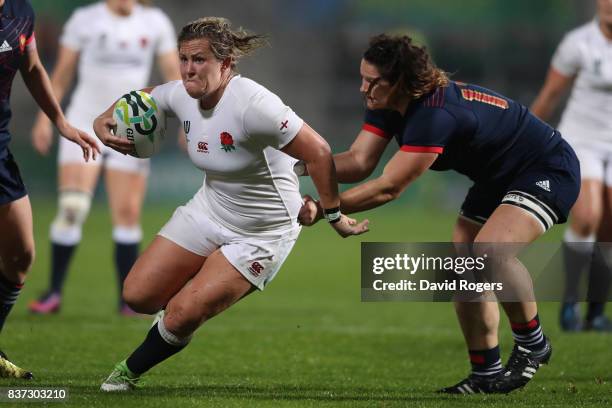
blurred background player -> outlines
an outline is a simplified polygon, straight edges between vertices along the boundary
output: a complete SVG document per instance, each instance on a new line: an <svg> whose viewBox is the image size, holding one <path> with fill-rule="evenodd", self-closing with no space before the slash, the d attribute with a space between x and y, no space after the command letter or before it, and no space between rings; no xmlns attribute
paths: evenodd
<svg viewBox="0 0 612 408"><path fill-rule="evenodd" d="M202 187L186 205L179 207L135 264L125 281L123 297L138 313L156 313L165 306L165 313L152 327L142 344L125 360L119 362L101 387L102 391L126 391L133 388L143 373L180 351L188 344L198 327L257 289L262 290L276 275L292 249L301 229L297 219L301 203L298 180L293 170L294 158L304 160L319 193L330 224L341 236L356 235L367 231L367 221L359 224L340 213L336 177L330 148L326 141L311 128L274 94L254 81L237 75L235 68L239 58L252 52L265 43L261 36L232 29L228 20L209 16L186 24L179 35L179 44L182 81L174 81L149 89L161 110L176 116L183 123L190 123L187 139L190 160L206 174ZM109 131L114 125L111 106L94 123L95 134L108 145L127 153L125 140L112 136Z"/></svg>
<svg viewBox="0 0 612 408"><path fill-rule="evenodd" d="M71 126L64 116L60 106L55 98L49 79L36 50L34 34L34 12L29 2L25 0L0 0L0 246L0 330L2 330L7 317L17 299L34 258L34 245L32 212L28 194L22 180L16 163L9 149L10 136L9 129L9 122L11 118L10 101L11 86L18 69L24 81L34 99L62 135L68 139L78 144L77 151L81 160L87 161L92 153L94 158L99 151L94 138ZM0 377L32 378L32 374L16 366L9 361L4 353L0 351Z"/></svg>
<svg viewBox="0 0 612 408"><path fill-rule="evenodd" d="M517 281L520 294L511 299L499 299L512 328L515 346L505 366L501 363L498 333L500 314L494 295L482 302L479 297L468 301L458 298L454 299L456 313L464 336L472 366L472 374L455 385L439 390L451 394L507 393L526 385L541 365L547 363L552 353L550 341L543 334L530 276L516 256L515 243L527 244L534 241L555 224L564 222L579 192L579 163L572 149L556 130L529 113L526 107L485 88L449 80L446 74L435 66L424 48L414 45L409 36L388 36L383 34L372 38L361 62L361 91L366 100L365 124L349 151L334 155L339 181L354 183L368 178L377 165L385 148L395 135L399 148L378 177L341 193L341 210L350 213L376 208L398 198L404 190L428 169L439 171L454 170L469 177L474 183L465 198L453 232L453 242L473 248L473 256L485 256L498 248L508 252L501 255L497 271L502 273L504 287ZM300 218L305 225L311 225L313 212L320 214L307 196Z"/></svg>
<svg viewBox="0 0 612 408"><path fill-rule="evenodd" d="M558 128L575 150L581 164L582 185L579 197L571 213L571 222L565 232L563 245L566 280L566 287L560 315L561 327L566 331L587 330L612 331L612 323L604 314L604 308L608 295L611 279L612 243L612 0L597 0L597 17L592 21L567 33L555 52L544 84L531 108L532 112L544 120L550 119L564 94L573 84L573 89ZM588 307L585 323L581 318L578 303L580 281L583 273L589 266ZM605 243L594 245L596 241Z"/></svg>
<svg viewBox="0 0 612 408"><path fill-rule="evenodd" d="M51 80L57 98L61 100L69 90L78 66L78 81L67 111L67 118L85 129L91 130L94 118L124 92L141 88L147 84L155 55L164 79L171 80L180 78L175 31L169 18L159 9L139 4L136 0L106 0L77 9L64 26L57 62ZM141 239L140 215L146 188L146 180L149 170L149 160L136 158L119 153L100 144L103 153L102 160L86 163L81 159L75 146L60 139L58 158L59 171L58 180L59 195L57 215L50 228L51 249L51 270L49 288L39 299L30 303L29 310L34 313L44 314L57 312L61 305L61 293L73 254L81 239L82 226L88 214L102 165L105 165L105 179L113 226L114 255L120 293L124 279L137 258ZM40 112L32 131L33 145L40 154L48 154L52 141L52 129L46 116ZM119 311L128 316L133 312L120 300Z"/></svg>

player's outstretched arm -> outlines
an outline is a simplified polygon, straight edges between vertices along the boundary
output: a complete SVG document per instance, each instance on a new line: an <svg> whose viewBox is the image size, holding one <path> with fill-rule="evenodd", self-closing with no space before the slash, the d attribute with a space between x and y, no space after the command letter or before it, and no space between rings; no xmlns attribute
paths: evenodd
<svg viewBox="0 0 612 408"><path fill-rule="evenodd" d="M340 202L335 169L330 148L326 141L305 123L290 143L281 149L282 151L304 162L320 196L320 203L331 226L343 237L362 234L368 230L368 220L358 223L342 214L339 208Z"/></svg>
<svg viewBox="0 0 612 408"><path fill-rule="evenodd" d="M348 214L372 209L380 206L398 198L409 185L431 166L438 156L438 153L423 153L407 152L399 150L391 159L385 167L381 176L373 180L368 181L346 191L341 194L341 207L344 212Z"/></svg>
<svg viewBox="0 0 612 408"><path fill-rule="evenodd" d="M399 150L385 167L382 176L359 185L340 194L342 212L348 214L376 208L399 197L409 184L417 178L430 167L437 157L438 153L420 153L406 152ZM303 198L304 203L300 210L298 218L301 224L308 226L313 224L325 216L322 204L306 194Z"/></svg>
<svg viewBox="0 0 612 408"><path fill-rule="evenodd" d="M36 46L29 46L20 66L20 71L25 83L36 102L49 118L63 136L77 144L82 148L84 157L87 162L91 156L95 160L100 151L94 138L81 130L75 128L67 121L59 104L53 92L50 80L41 62L35 47Z"/></svg>
<svg viewBox="0 0 612 408"><path fill-rule="evenodd" d="M336 168L337 178L340 183L353 183L361 181L370 176L378 163L382 154L387 146L389 139L384 138L366 130L362 130L354 141L349 150L333 155L334 163ZM303 163L299 162L295 166L296 173L300 176L305 176L309 174Z"/></svg>
<svg viewBox="0 0 612 408"><path fill-rule="evenodd" d="M61 46L59 51L56 65L51 75L51 84L55 97L60 104L62 99L73 80L79 57L79 52L63 46ZM31 132L32 144L37 152L43 155L49 154L48 153L53 141L53 133L51 121L42 110L38 112L33 128Z"/></svg>

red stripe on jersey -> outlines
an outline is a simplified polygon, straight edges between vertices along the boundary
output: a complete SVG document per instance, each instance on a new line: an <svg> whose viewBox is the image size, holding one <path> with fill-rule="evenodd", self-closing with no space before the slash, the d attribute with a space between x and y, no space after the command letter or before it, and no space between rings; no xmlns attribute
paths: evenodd
<svg viewBox="0 0 612 408"><path fill-rule="evenodd" d="M35 35L33 32L32 35L26 40L25 44L26 46L30 44L35 39Z"/></svg>
<svg viewBox="0 0 612 408"><path fill-rule="evenodd" d="M399 149L402 151L408 152L427 153L435 153L442 154L444 149L443 147L435 146L418 146L404 145Z"/></svg>
<svg viewBox="0 0 612 408"><path fill-rule="evenodd" d="M369 124L365 124L362 126L362 130L364 130L373 133L378 136L389 139L391 136L381 129L378 128Z"/></svg>

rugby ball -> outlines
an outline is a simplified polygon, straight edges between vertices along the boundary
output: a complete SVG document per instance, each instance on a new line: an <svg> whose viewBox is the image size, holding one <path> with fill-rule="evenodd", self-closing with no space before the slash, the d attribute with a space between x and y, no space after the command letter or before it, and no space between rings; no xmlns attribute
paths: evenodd
<svg viewBox="0 0 612 408"><path fill-rule="evenodd" d="M150 157L160 149L165 136L166 124L166 120L164 112L159 109L157 103L151 95L142 91L132 91L122 96L116 103L114 107L113 114L116 124L115 135L133 142L135 146L135 151L132 155L139 158L146 158Z"/></svg>

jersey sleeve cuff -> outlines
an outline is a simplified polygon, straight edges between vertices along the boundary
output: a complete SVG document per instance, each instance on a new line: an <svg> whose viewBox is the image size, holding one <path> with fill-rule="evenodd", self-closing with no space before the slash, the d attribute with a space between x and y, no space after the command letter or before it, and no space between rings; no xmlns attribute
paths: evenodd
<svg viewBox="0 0 612 408"><path fill-rule="evenodd" d="M427 153L433 153L442 154L444 150L444 148L440 146L420 146L408 145L404 145L399 149L402 151L408 152Z"/></svg>
<svg viewBox="0 0 612 408"><path fill-rule="evenodd" d="M386 139L390 139L392 135L389 134L383 130L379 128L369 124L365 124L362 126L362 130L364 130Z"/></svg>

